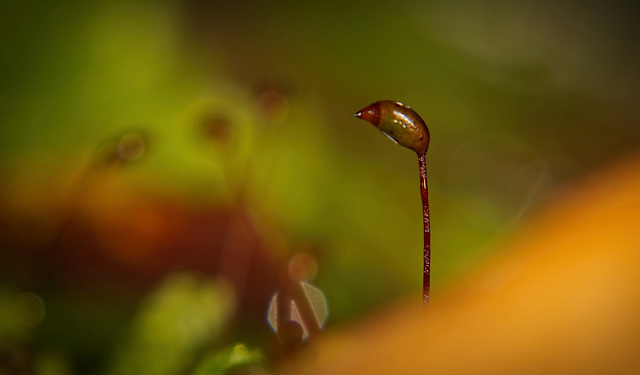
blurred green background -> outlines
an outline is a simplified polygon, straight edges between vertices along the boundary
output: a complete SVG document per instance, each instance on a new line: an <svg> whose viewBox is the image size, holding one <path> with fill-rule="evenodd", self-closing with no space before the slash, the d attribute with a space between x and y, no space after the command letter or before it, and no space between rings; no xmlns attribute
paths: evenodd
<svg viewBox="0 0 640 375"><path fill-rule="evenodd" d="M268 2L144 1L62 2L1 1L0 19L0 373L226 374L240 366L249 373L262 373L280 354L266 320L269 300L281 287L283 270L292 268L291 257L304 277L326 293L330 313L328 328L351 323L377 307L411 294L419 298L422 245L417 161L411 152L394 145L352 114L376 100L397 100L412 106L429 124L432 140L427 156L433 230L433 296L482 261L532 211L560 189L596 169L637 150L640 143L639 71L637 7L633 2L530 1Z"/></svg>

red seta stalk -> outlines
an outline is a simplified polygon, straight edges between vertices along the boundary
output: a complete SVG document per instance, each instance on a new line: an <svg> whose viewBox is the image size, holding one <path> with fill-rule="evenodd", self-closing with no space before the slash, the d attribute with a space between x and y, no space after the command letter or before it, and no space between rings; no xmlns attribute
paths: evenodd
<svg viewBox="0 0 640 375"><path fill-rule="evenodd" d="M430 268L431 246L430 221L428 191L426 168L426 159L425 154L418 155L418 157L420 176L420 191L422 203L423 215L424 237L423 262L423 303L425 307L429 307L430 277Z"/></svg>

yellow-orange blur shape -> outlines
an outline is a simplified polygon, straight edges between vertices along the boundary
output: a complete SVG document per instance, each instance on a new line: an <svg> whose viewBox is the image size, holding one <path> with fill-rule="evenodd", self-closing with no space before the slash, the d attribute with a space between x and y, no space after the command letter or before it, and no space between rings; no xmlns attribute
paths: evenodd
<svg viewBox="0 0 640 375"><path fill-rule="evenodd" d="M287 364L280 372L294 374L509 374L640 374L640 157L591 176L588 180L565 192L529 221L497 257L457 286L434 298L429 312L425 314L418 301L395 307L359 326L340 332L328 333L311 348L310 354Z"/></svg>

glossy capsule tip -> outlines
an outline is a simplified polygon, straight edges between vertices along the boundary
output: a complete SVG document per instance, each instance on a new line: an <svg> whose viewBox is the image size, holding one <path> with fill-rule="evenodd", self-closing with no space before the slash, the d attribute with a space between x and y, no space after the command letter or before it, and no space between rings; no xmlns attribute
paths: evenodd
<svg viewBox="0 0 640 375"><path fill-rule="evenodd" d="M377 126L380 124L381 118L382 113L381 112L380 102L376 102L357 112L354 116L369 122L375 126Z"/></svg>

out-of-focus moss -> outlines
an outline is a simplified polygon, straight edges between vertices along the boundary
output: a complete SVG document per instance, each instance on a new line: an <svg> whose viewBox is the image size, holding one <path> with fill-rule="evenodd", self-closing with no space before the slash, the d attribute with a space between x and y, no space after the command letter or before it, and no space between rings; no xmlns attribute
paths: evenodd
<svg viewBox="0 0 640 375"><path fill-rule="evenodd" d="M265 374L263 367L265 358L260 351L256 349L252 350L248 349L244 344L238 344L233 347L223 350L205 357L191 375L210 375L233 374Z"/></svg>
<svg viewBox="0 0 640 375"><path fill-rule="evenodd" d="M31 293L13 293L9 291L0 291L0 342L7 340L12 340L24 341L30 338L33 328L41 322L45 315L45 308L44 303L38 295Z"/></svg>
<svg viewBox="0 0 640 375"><path fill-rule="evenodd" d="M225 284L208 280L200 282L193 276L185 274L179 274L168 277L158 289L143 302L130 330L128 337L117 350L110 375L145 374L167 375L180 373L188 368L207 344L214 342L222 333L234 309L233 295Z"/></svg>
<svg viewBox="0 0 640 375"><path fill-rule="evenodd" d="M35 368L35 375L66 375L73 374L69 363L66 357L56 352L44 352L39 355L36 359Z"/></svg>

